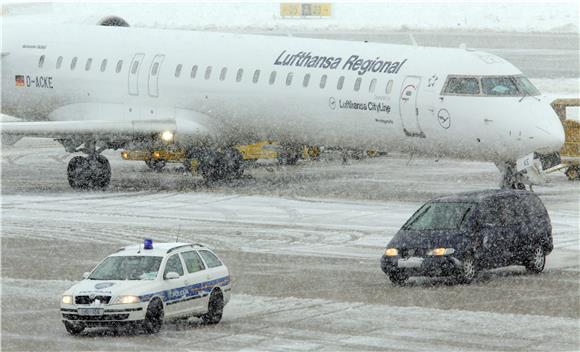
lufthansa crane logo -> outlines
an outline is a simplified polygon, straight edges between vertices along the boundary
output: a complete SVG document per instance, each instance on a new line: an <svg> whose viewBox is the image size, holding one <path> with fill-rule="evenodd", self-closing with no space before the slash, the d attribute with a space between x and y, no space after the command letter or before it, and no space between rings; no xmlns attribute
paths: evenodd
<svg viewBox="0 0 580 352"><path fill-rule="evenodd" d="M329 107L333 110L337 109L336 108L336 101L334 97L330 97L329 100Z"/></svg>
<svg viewBox="0 0 580 352"><path fill-rule="evenodd" d="M449 112L445 109L440 109L437 115L438 121L442 128L447 129L449 129L451 123L450 116Z"/></svg>

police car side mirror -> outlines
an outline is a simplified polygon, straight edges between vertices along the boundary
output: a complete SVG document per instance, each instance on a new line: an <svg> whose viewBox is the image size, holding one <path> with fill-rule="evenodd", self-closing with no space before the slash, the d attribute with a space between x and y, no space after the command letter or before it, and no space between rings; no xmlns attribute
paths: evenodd
<svg viewBox="0 0 580 352"><path fill-rule="evenodd" d="M90 273L91 272L84 272L82 275L83 279L87 279L89 277Z"/></svg>
<svg viewBox="0 0 580 352"><path fill-rule="evenodd" d="M170 280L179 278L179 274L175 272L169 272L165 275L165 279L168 280Z"/></svg>

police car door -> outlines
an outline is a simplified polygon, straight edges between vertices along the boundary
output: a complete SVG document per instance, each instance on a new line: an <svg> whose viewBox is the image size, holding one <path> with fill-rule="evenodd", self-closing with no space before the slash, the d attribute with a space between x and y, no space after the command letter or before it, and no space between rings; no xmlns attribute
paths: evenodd
<svg viewBox="0 0 580 352"><path fill-rule="evenodd" d="M207 274L205 265L197 252L192 250L190 251L182 252L181 255L186 268L187 273L185 275L185 284L187 287L190 295L185 303L188 312L193 313L204 313L206 307L207 295L204 295L204 290L205 282L207 282Z"/></svg>
<svg viewBox="0 0 580 352"><path fill-rule="evenodd" d="M214 254L209 251L205 250L199 250L199 253L203 259L207 267L206 271L207 275L206 275L208 282L208 288L206 292L209 294L214 287L223 285L223 280L227 275L227 269L220 260ZM209 297L207 297L207 302L209 302Z"/></svg>
<svg viewBox="0 0 580 352"><path fill-rule="evenodd" d="M167 260L165 267L163 276L165 289L164 292L164 297L166 305L165 314L167 316L179 315L186 309L185 300L187 299L188 291L185 284L185 277L182 262L179 255L177 253L170 256ZM174 272L180 276L174 279L167 279L166 277L169 272Z"/></svg>

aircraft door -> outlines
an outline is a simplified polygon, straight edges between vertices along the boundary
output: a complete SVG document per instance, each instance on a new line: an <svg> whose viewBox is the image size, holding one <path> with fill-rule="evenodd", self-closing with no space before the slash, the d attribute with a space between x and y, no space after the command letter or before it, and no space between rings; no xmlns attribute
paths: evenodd
<svg viewBox="0 0 580 352"><path fill-rule="evenodd" d="M159 86L159 75L160 69L166 55L156 55L153 60L149 71L148 92L149 96L154 97L158 97L159 93L158 84Z"/></svg>
<svg viewBox="0 0 580 352"><path fill-rule="evenodd" d="M416 76L409 76L404 79L399 102L399 108L403 129L407 136L425 138L425 136L419 125L419 113L417 103L417 97L421 81L421 78Z"/></svg>
<svg viewBox="0 0 580 352"><path fill-rule="evenodd" d="M139 95L139 74L141 67L145 54L140 53L135 55L129 67L128 82L129 95Z"/></svg>

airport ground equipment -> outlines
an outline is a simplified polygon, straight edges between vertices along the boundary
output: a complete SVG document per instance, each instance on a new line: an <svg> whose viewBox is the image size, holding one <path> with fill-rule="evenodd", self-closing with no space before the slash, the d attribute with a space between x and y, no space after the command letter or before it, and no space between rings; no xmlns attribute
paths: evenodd
<svg viewBox="0 0 580 352"><path fill-rule="evenodd" d="M580 122L575 120L567 119L566 107L576 107L580 106L580 99L576 98L577 99L556 99L551 104L561 120L564 128L565 136L565 142L560 152L562 166L565 170L565 173L569 180L580 180Z"/></svg>

